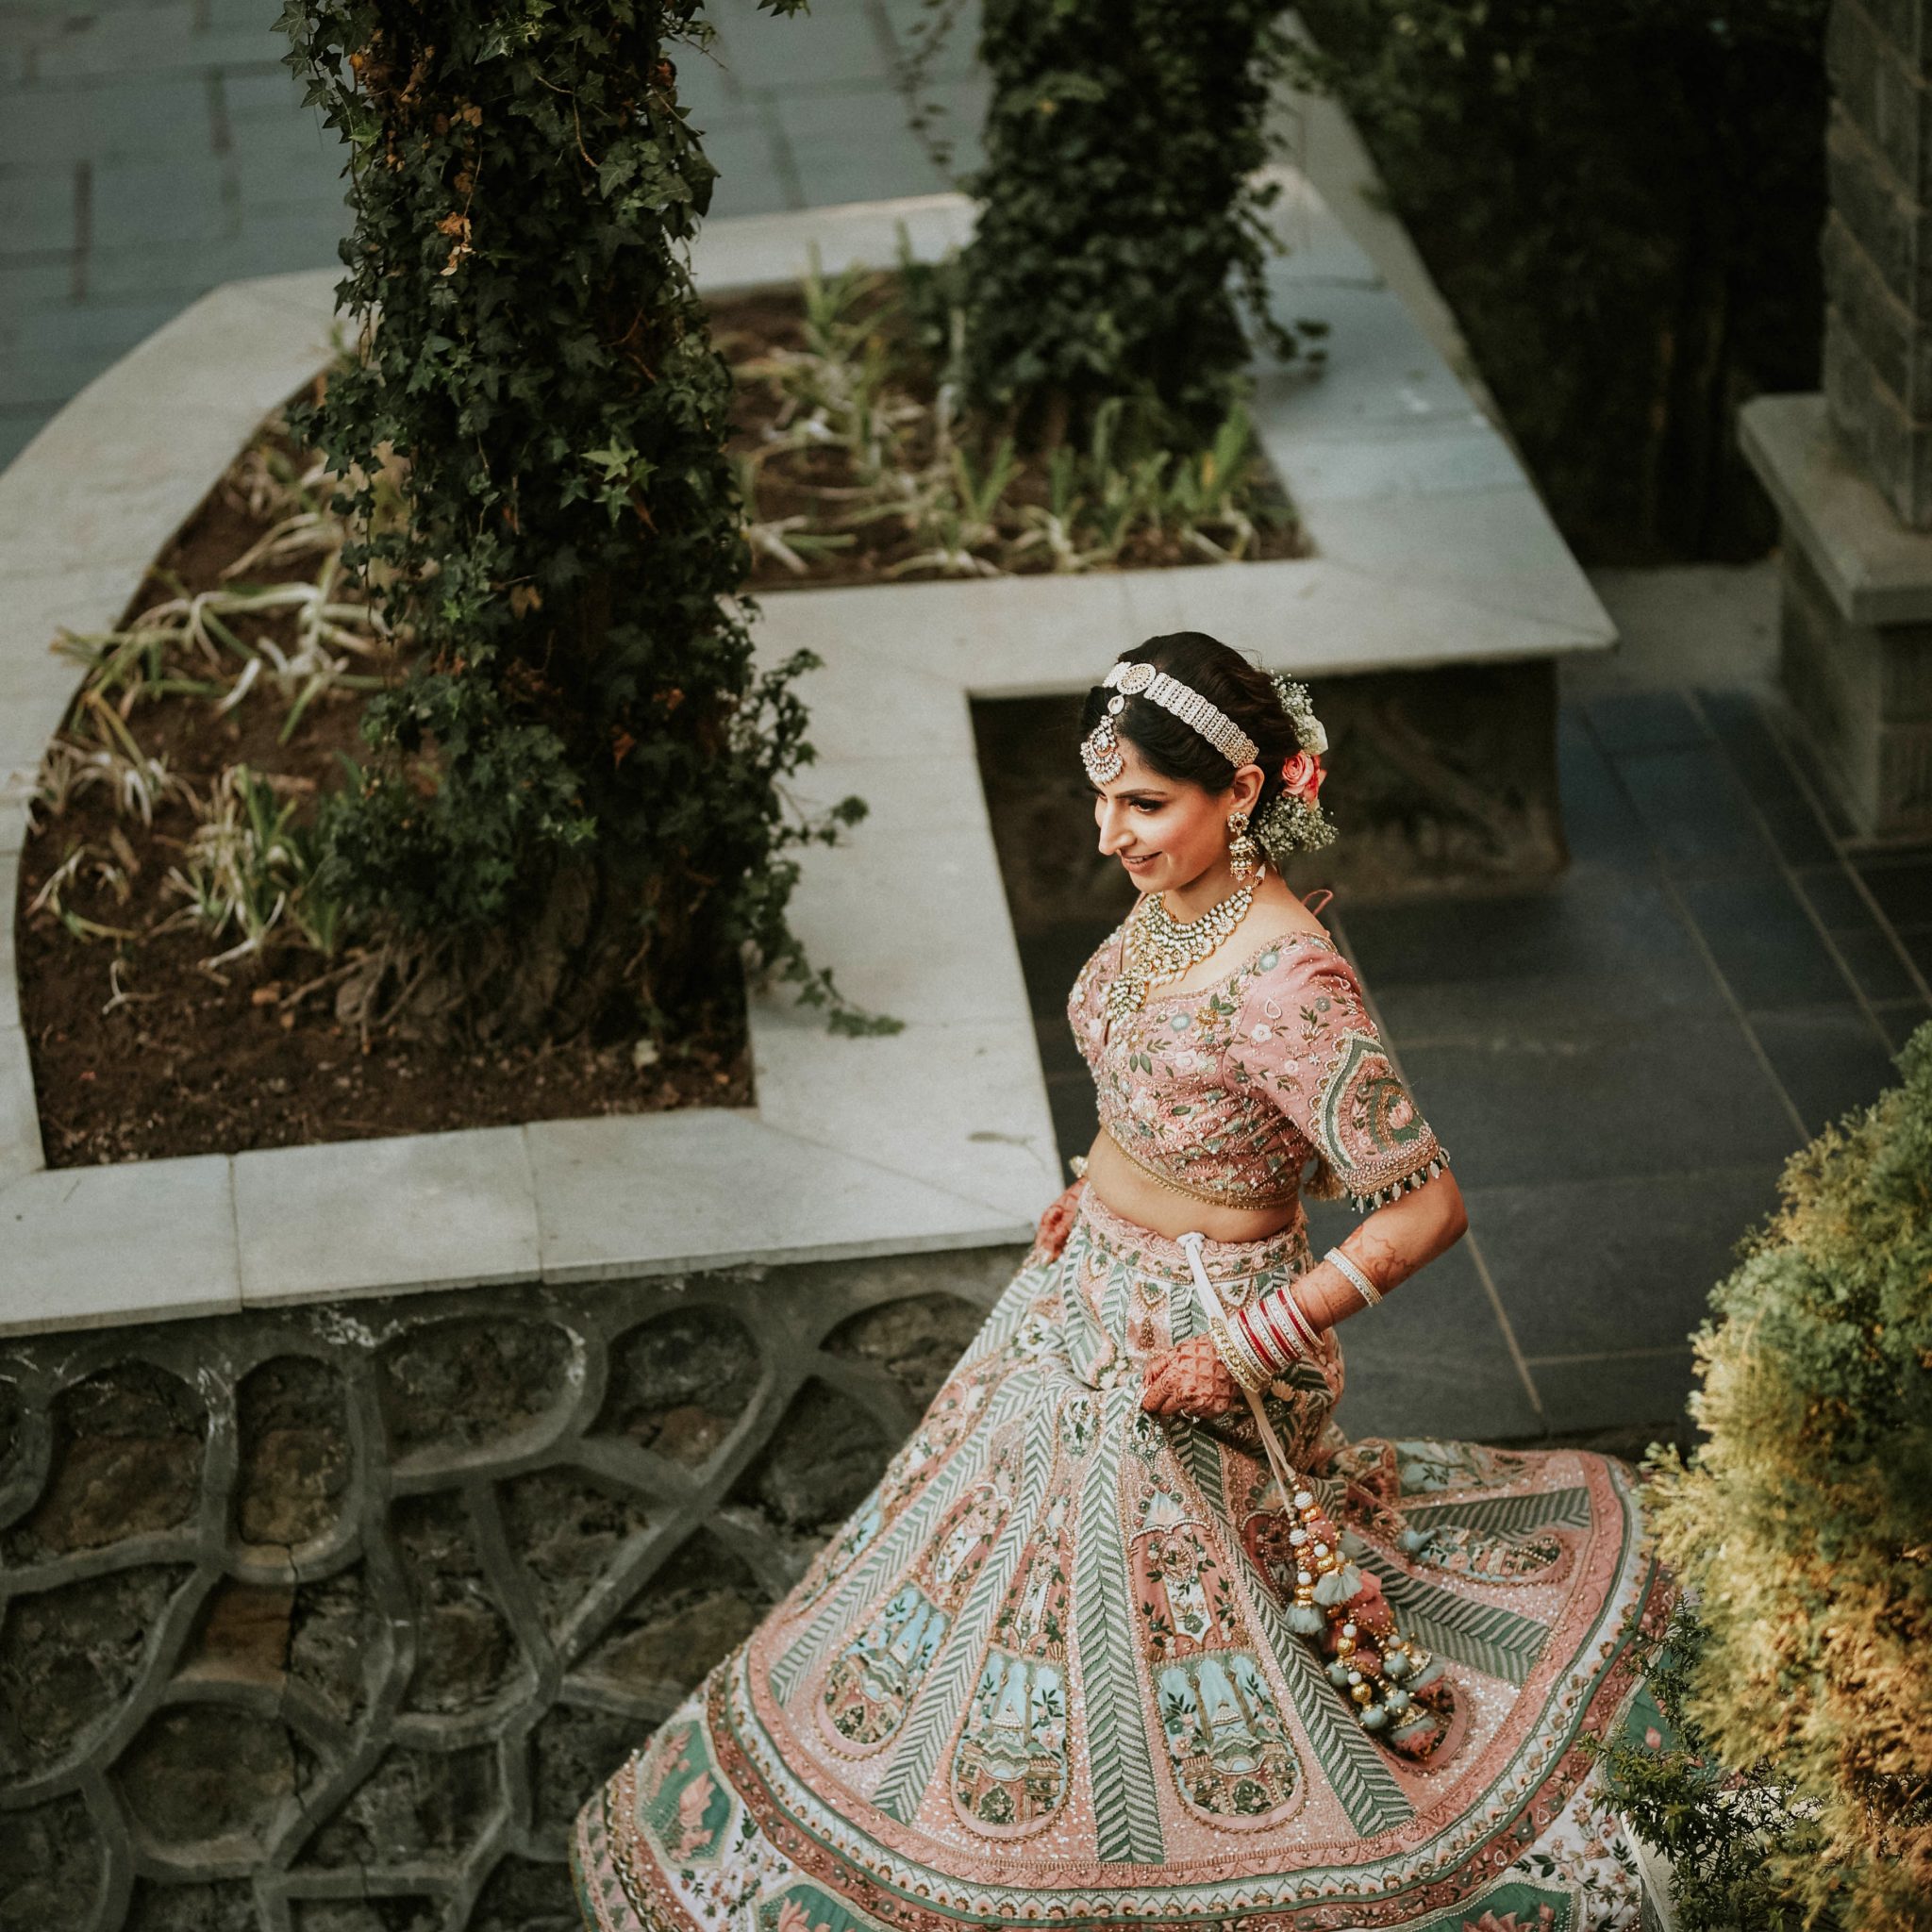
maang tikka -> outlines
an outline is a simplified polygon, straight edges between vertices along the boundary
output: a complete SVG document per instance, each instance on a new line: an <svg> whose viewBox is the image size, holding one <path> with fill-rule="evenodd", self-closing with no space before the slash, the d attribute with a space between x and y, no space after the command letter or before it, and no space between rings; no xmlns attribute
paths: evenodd
<svg viewBox="0 0 1932 1932"><path fill-rule="evenodd" d="M1081 743L1081 757L1090 780L1097 787L1115 779L1124 768L1115 724L1130 695L1138 695L1168 711L1205 738L1237 770L1256 760L1257 746L1224 712L1190 687L1142 661L1117 662L1108 672L1101 687L1114 692L1101 719Z"/></svg>

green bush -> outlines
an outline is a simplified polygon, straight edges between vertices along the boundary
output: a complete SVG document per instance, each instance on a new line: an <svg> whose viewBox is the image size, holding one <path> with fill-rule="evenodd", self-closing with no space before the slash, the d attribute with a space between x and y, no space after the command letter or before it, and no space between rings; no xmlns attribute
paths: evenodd
<svg viewBox="0 0 1932 1932"><path fill-rule="evenodd" d="M1388 192L1448 302L1565 535L1589 562L1757 556L1775 538L1770 510L1736 447L1736 408L1755 393L1818 386L1824 306L1818 242L1824 217L1823 0L1307 0L1298 10L1320 50L1298 59L1305 79L1340 98L1372 150Z"/></svg>
<svg viewBox="0 0 1932 1932"><path fill-rule="evenodd" d="M1715 1755L1689 1707L1707 1665L1710 1635L1688 1603L1680 1599L1667 1630L1645 1659L1646 1685L1670 1733L1653 1743L1625 1733L1601 1745L1617 1807L1643 1840L1668 1853L1673 1860L1673 1901L1681 1932L1801 1932L1807 1912L1788 1879L1790 1860L1818 1855L1819 1833L1792 1782L1766 1760L1729 1770ZM1840 1923L1827 1912L1813 1932L1834 1932Z"/></svg>
<svg viewBox="0 0 1932 1932"><path fill-rule="evenodd" d="M1089 437L1098 408L1116 397L1129 405L1147 446L1187 450L1207 444L1241 396L1249 350L1241 311L1244 304L1282 355L1295 353L1295 337L1267 322L1262 275L1274 188L1252 177L1266 157L1269 88L1284 58L1275 0L985 0L979 52L994 85L984 133L985 166L964 185L981 203L976 232L961 261L965 326L961 370L969 406L982 417L1008 421L1029 446Z"/></svg>
<svg viewBox="0 0 1932 1932"><path fill-rule="evenodd" d="M1691 1731L1690 1760L1629 1777L1641 1825L1687 1857L1697 1924L1778 1924L1783 1907L1860 1932L1932 1927L1932 1024L1924 1025L1899 1058L1905 1082L1792 1158L1783 1176L1781 1211L1712 1299L1716 1318L1696 1337L1703 1385L1692 1412L1707 1437L1689 1461L1660 1453L1652 1491L1660 1548L1695 1598L1695 1635L1666 1685Z"/></svg>
<svg viewBox="0 0 1932 1932"><path fill-rule="evenodd" d="M811 757L793 684L809 658L758 668L739 591L748 566L741 508L724 444L732 389L686 265L716 175L679 106L672 50L706 42L700 0L555 0L507 8L478 0L291 0L280 19L309 95L348 140L355 222L341 294L364 325L360 351L291 423L347 481L335 501L365 529L344 560L366 571L413 670L370 708L371 758L322 817L325 880L361 922L390 935L397 985L431 986L483 1028L567 1032L592 1023L657 1023L729 991L739 946L825 998L785 922L799 841L836 834L788 814L779 781ZM376 482L392 452L405 458L403 518L373 525ZM759 0L784 13L803 0Z"/></svg>

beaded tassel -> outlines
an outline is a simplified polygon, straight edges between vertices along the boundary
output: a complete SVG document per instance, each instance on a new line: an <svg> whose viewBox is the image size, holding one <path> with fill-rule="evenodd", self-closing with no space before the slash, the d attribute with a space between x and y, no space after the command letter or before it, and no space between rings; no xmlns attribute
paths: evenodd
<svg viewBox="0 0 1932 1932"><path fill-rule="evenodd" d="M1416 1190L1441 1175L1449 1163L1448 1153L1440 1150L1424 1168L1366 1194L1349 1193L1348 1198L1358 1212L1369 1213L1398 1199L1405 1192Z"/></svg>
<svg viewBox="0 0 1932 1932"><path fill-rule="evenodd" d="M1350 1607L1365 1594L1361 1572L1341 1552L1339 1533L1310 1491L1297 1490L1291 1500L1297 1523L1289 1537L1296 1581L1285 1616L1290 1630L1307 1639L1329 1638L1328 1679L1347 1697L1362 1728L1399 1746L1414 1746L1439 1724L1434 1711L1417 1705L1415 1692L1440 1677L1440 1667L1429 1654L1401 1636L1391 1615L1387 1632L1378 1634L1365 1627Z"/></svg>
<svg viewBox="0 0 1932 1932"><path fill-rule="evenodd" d="M1346 1694L1363 1728L1376 1734L1387 1730L1391 1742L1418 1759L1430 1754L1442 1733L1433 1711L1409 1713L1417 1691L1441 1674L1434 1660L1401 1635L1381 1592L1342 1552L1340 1531L1309 1491L1294 1477L1257 1390L1246 1395L1271 1470L1290 1502L1289 1557L1293 1566L1293 1586L1284 1614L1289 1629L1333 1654L1327 1674ZM1234 1355L1224 1306L1201 1258L1205 1236L1191 1230L1176 1239L1189 1262L1199 1302L1224 1361ZM1247 1318L1255 1309L1237 1309L1232 1323L1248 1334Z"/></svg>

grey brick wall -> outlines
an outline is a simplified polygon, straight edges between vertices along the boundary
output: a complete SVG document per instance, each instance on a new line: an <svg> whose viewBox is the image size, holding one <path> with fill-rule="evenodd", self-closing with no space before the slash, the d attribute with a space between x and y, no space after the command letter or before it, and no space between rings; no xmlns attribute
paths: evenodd
<svg viewBox="0 0 1932 1932"><path fill-rule="evenodd" d="M1917 528L1932 527L1932 53L1926 39L1927 0L1837 0L1830 18L1826 52L1834 96L1828 140L1831 210L1823 242L1826 292L1825 389L1834 421L1902 521Z"/></svg>

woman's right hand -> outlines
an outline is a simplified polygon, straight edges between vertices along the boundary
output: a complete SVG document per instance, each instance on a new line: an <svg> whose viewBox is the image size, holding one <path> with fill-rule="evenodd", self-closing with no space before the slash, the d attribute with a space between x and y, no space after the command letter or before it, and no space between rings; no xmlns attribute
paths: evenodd
<svg viewBox="0 0 1932 1932"><path fill-rule="evenodd" d="M1210 1337L1193 1337L1151 1358L1144 1375L1141 1408L1154 1415L1182 1415L1200 1420L1213 1420L1238 1406L1242 1393Z"/></svg>

